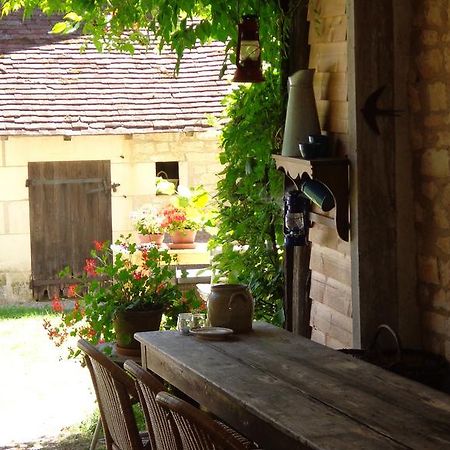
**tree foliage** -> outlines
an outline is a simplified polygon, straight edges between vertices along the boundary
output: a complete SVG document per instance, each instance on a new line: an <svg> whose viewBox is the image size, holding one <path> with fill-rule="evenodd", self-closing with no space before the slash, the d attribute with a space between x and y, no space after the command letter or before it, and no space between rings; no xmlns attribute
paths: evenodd
<svg viewBox="0 0 450 450"><path fill-rule="evenodd" d="M98 50L116 49L133 53L135 44L148 45L156 41L161 50L166 44L181 58L184 50L192 48L197 42L204 43L213 40L226 43L226 51L233 61L237 38L237 24L243 14L257 14L260 22L260 36L262 44L262 59L276 64L279 57L278 32L279 28L280 9L278 0L245 0L239 1L217 0L50 0L0 0L3 15L22 8L25 16L29 16L38 8L46 14L62 14L65 18L55 26L52 32L67 33L80 28L84 34L90 35Z"/></svg>

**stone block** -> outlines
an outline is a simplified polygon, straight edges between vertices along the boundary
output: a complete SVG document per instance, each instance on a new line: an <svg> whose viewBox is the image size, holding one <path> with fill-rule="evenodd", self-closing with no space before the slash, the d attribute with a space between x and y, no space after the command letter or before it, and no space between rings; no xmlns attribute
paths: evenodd
<svg viewBox="0 0 450 450"><path fill-rule="evenodd" d="M352 346L352 341L351 337L345 336L345 342L343 342L337 339L330 335L326 335L326 346L333 349L351 348Z"/></svg>
<svg viewBox="0 0 450 450"><path fill-rule="evenodd" d="M441 205L439 204L434 203L433 206L433 219L436 225L440 228L444 229L448 229L450 226L449 217L447 209L443 209Z"/></svg>
<svg viewBox="0 0 450 450"><path fill-rule="evenodd" d="M111 166L111 179L112 183L121 184L117 188L117 192L112 192L112 197L122 196L124 195L128 196L133 194L134 183L133 176L133 170L134 164L117 163L113 163Z"/></svg>
<svg viewBox="0 0 450 450"><path fill-rule="evenodd" d="M446 177L450 176L449 163L449 153L447 149L427 149L422 156L421 165L421 172L423 175L435 177Z"/></svg>
<svg viewBox="0 0 450 450"><path fill-rule="evenodd" d="M450 138L450 132L441 130L437 132L437 136L436 145L438 147L442 147L447 149L449 148Z"/></svg>
<svg viewBox="0 0 450 450"><path fill-rule="evenodd" d="M16 280L11 283L11 287L12 297L16 299L23 299L30 298L31 296L31 291L29 285L29 281L20 281Z"/></svg>
<svg viewBox="0 0 450 450"><path fill-rule="evenodd" d="M424 335L423 342L424 350L436 354L441 355L445 353L445 342L442 337L442 336L435 334L430 330L429 332Z"/></svg>
<svg viewBox="0 0 450 450"><path fill-rule="evenodd" d="M313 328L311 334L311 340L317 343L324 345L326 345L326 337L324 333L315 328Z"/></svg>
<svg viewBox="0 0 450 450"><path fill-rule="evenodd" d="M443 2L434 0L429 0L425 2L425 23L430 26L440 27L443 26L444 22L445 11L443 6Z"/></svg>
<svg viewBox="0 0 450 450"><path fill-rule="evenodd" d="M430 200L433 200L438 192L438 189L435 182L423 182L421 186L421 190L422 194Z"/></svg>
<svg viewBox="0 0 450 450"><path fill-rule="evenodd" d="M0 235L0 247L2 250L0 253L0 273L17 272L30 272L31 270L30 236L27 234L14 234L12 235Z"/></svg>
<svg viewBox="0 0 450 450"><path fill-rule="evenodd" d="M155 193L155 186L156 181L155 164L153 163L141 163L133 165L131 173L133 182L132 183L133 188L131 193L134 195L149 195Z"/></svg>
<svg viewBox="0 0 450 450"><path fill-rule="evenodd" d="M319 330L325 334L329 333L331 326L331 310L326 307L321 309L322 304L313 301L311 306L310 321L310 326Z"/></svg>
<svg viewBox="0 0 450 450"><path fill-rule="evenodd" d="M113 232L118 235L122 234L126 234L134 229L130 218L130 214L133 209L132 205L133 197L129 196L125 198L121 196L112 198L112 224Z"/></svg>
<svg viewBox="0 0 450 450"><path fill-rule="evenodd" d="M26 166L21 167L0 167L0 201L28 200L28 189L25 185L28 175L28 171Z"/></svg>
<svg viewBox="0 0 450 450"><path fill-rule="evenodd" d="M427 93L429 109L431 111L443 111L447 110L447 104L448 106L447 97L447 91L446 84L440 81L432 83L427 86Z"/></svg>
<svg viewBox="0 0 450 450"><path fill-rule="evenodd" d="M448 316L440 313L434 312L425 312L423 316L424 318L424 325L427 330L444 335L447 335L448 329L448 324L449 320Z"/></svg>
<svg viewBox="0 0 450 450"><path fill-rule="evenodd" d="M439 36L436 30L425 29L427 30L422 30L421 37L421 43L426 46L431 46L436 45L439 41Z"/></svg>
<svg viewBox="0 0 450 450"><path fill-rule="evenodd" d="M450 288L450 261L446 258L438 260L438 265L440 278L441 282L441 286L445 288Z"/></svg>
<svg viewBox="0 0 450 450"><path fill-rule="evenodd" d="M436 257L426 256L419 256L418 261L419 280L425 283L428 283L438 285L440 284L439 274L438 267L438 262Z"/></svg>
<svg viewBox="0 0 450 450"><path fill-rule="evenodd" d="M434 310L442 310L447 312L447 314L450 310L449 296L446 290L442 289L438 289L433 295L432 297L432 301L431 305Z"/></svg>
<svg viewBox="0 0 450 450"><path fill-rule="evenodd" d="M201 151L189 152L187 155L187 160L190 162L196 163L200 163L217 164L218 162L218 156L219 150L217 149L210 149L207 151L199 152Z"/></svg>
<svg viewBox="0 0 450 450"><path fill-rule="evenodd" d="M410 85L409 87L408 85L408 93L409 103L411 110L411 111L416 113L420 111L421 111L422 107L421 103L420 92L415 86Z"/></svg>
<svg viewBox="0 0 450 450"><path fill-rule="evenodd" d="M424 144L424 139L423 134L419 126L410 129L410 138L412 147L414 150L418 150L423 148Z"/></svg>
<svg viewBox="0 0 450 450"><path fill-rule="evenodd" d="M352 333L337 327L332 327L329 333L326 338L326 345L335 348L352 347Z"/></svg>
<svg viewBox="0 0 450 450"><path fill-rule="evenodd" d="M6 210L7 206L7 202L0 202L0 235L3 234L5 234L7 229L7 221L6 223L7 218L7 214Z"/></svg>
<svg viewBox="0 0 450 450"><path fill-rule="evenodd" d="M424 119L424 123L425 127L430 128L436 128L445 125L445 120L442 114L438 114L434 113L434 114L427 115Z"/></svg>
<svg viewBox="0 0 450 450"><path fill-rule="evenodd" d="M450 340L446 339L444 343L444 355L448 362L449 360L450 362Z"/></svg>
<svg viewBox="0 0 450 450"><path fill-rule="evenodd" d="M28 162L53 161L92 160L110 160L116 162L122 160L128 145L122 136L74 136L68 141L64 140L62 136L32 136L28 137L11 137L5 144L5 160L7 166L27 166Z"/></svg>
<svg viewBox="0 0 450 450"><path fill-rule="evenodd" d="M16 201L8 202L6 209L7 213L8 233L13 234L26 234L30 232L29 211L29 204L28 200L24 200L20 201Z"/></svg>
<svg viewBox="0 0 450 450"><path fill-rule="evenodd" d="M450 255L450 237L439 237L436 242L436 246L444 253L447 255Z"/></svg>
<svg viewBox="0 0 450 450"><path fill-rule="evenodd" d="M437 48L433 48L422 52L417 56L416 61L418 69L421 75L425 79L429 79L438 76L442 73L444 66L444 58L441 50Z"/></svg>

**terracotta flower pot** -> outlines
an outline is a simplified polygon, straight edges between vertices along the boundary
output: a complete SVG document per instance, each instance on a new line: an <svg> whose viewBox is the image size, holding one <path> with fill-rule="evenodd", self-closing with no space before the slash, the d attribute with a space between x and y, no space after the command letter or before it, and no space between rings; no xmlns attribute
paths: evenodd
<svg viewBox="0 0 450 450"><path fill-rule="evenodd" d="M126 356L140 356L140 343L134 339L134 333L145 331L155 331L159 330L163 312L163 308L153 310L130 310L119 312L114 319L114 327L116 335L116 349L117 353Z"/></svg>
<svg viewBox="0 0 450 450"><path fill-rule="evenodd" d="M157 245L161 245L163 241L164 237L163 233L159 234L145 234L147 235L138 234L138 239L140 243L153 243Z"/></svg>
<svg viewBox="0 0 450 450"><path fill-rule="evenodd" d="M177 230L170 233L170 237L173 244L194 244L197 232L197 231L187 229L185 230Z"/></svg>

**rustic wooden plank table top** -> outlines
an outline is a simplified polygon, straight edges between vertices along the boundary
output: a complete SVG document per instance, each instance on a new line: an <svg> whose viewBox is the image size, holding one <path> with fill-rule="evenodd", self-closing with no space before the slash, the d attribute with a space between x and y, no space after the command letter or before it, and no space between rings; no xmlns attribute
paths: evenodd
<svg viewBox="0 0 450 450"><path fill-rule="evenodd" d="M425 450L450 449L450 397L427 387L396 375L268 324L256 322L252 333L234 336L231 340L217 341L204 340L170 331L137 333L136 338L141 342L143 365L165 379L246 436L256 441L266 450L324 449L335 450L365 450L410 449Z"/></svg>

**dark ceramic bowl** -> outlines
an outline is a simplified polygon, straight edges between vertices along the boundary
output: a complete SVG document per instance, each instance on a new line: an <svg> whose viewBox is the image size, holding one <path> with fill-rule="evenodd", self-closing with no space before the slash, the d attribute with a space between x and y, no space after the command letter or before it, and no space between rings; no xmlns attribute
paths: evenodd
<svg viewBox="0 0 450 450"><path fill-rule="evenodd" d="M308 138L308 142L311 143L322 143L328 145L329 143L329 137L326 135L319 134L315 134L313 135L309 135Z"/></svg>
<svg viewBox="0 0 450 450"><path fill-rule="evenodd" d="M307 160L321 158L327 156L328 148L325 144L321 143L299 143L299 149L300 153L303 159Z"/></svg>

